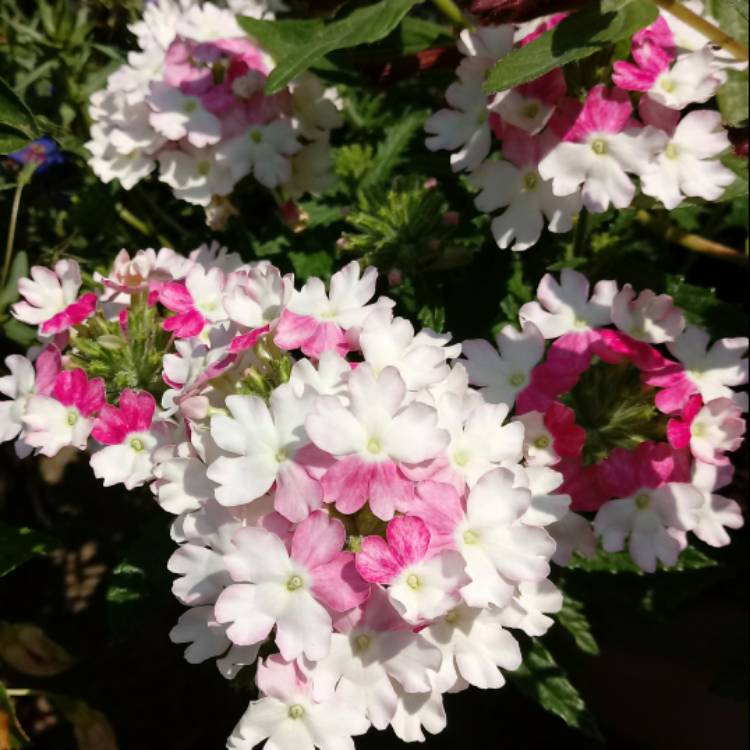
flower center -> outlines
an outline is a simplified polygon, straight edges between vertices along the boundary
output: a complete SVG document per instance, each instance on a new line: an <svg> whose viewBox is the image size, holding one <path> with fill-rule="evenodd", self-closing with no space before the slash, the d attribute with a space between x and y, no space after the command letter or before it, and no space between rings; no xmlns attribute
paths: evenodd
<svg viewBox="0 0 750 750"><path fill-rule="evenodd" d="M478 543L480 539L479 533L473 530L469 529L463 533L463 540L465 544L470 545L474 545Z"/></svg>
<svg viewBox="0 0 750 750"><path fill-rule="evenodd" d="M454 609L447 613L444 619L449 624L454 625L459 620L460 616L458 610Z"/></svg>
<svg viewBox="0 0 750 750"><path fill-rule="evenodd" d="M143 441L141 438L133 437L129 442L130 447L136 452L140 452L144 450L145 446Z"/></svg>
<svg viewBox="0 0 750 750"><path fill-rule="evenodd" d="M305 714L305 708L299 704L292 704L288 710L288 714L289 718L295 720L299 720L303 718Z"/></svg>
<svg viewBox="0 0 750 750"><path fill-rule="evenodd" d="M367 446L367 450L372 454L377 454L381 452L382 448L381 442L376 438L373 437L368 440Z"/></svg>
<svg viewBox="0 0 750 750"><path fill-rule="evenodd" d="M517 372L512 374L509 378L509 384L515 387L518 387L524 384L526 380L526 376L522 373Z"/></svg>
<svg viewBox="0 0 750 750"><path fill-rule="evenodd" d="M457 465L462 467L466 465L469 461L469 455L464 451L457 451L454 455L454 461Z"/></svg>
<svg viewBox="0 0 750 750"><path fill-rule="evenodd" d="M203 160L198 163L197 168L198 173L202 176L205 176L209 174L211 167L210 162Z"/></svg>
<svg viewBox="0 0 750 750"><path fill-rule="evenodd" d="M702 437L705 433L705 426L700 423L694 422L691 426L691 432L693 436L698 437Z"/></svg>
<svg viewBox="0 0 750 750"><path fill-rule="evenodd" d="M666 78L662 78L659 84L660 88L665 92L670 93L674 91L676 87L675 83L672 79Z"/></svg>
<svg viewBox="0 0 750 750"><path fill-rule="evenodd" d="M539 449L547 449L550 445L550 439L548 435L541 435L532 442L534 446Z"/></svg>
<svg viewBox="0 0 750 750"><path fill-rule="evenodd" d="M482 109L476 116L476 124L480 126L486 122L488 118L488 113L486 109Z"/></svg>
<svg viewBox="0 0 750 750"><path fill-rule="evenodd" d="M359 634L355 639L354 643L356 652L365 652L370 648L372 640L369 635L363 634Z"/></svg>
<svg viewBox="0 0 750 750"><path fill-rule="evenodd" d="M595 138L591 144L592 151L598 155L606 155L608 152L608 148L607 143L604 139L600 138Z"/></svg>
<svg viewBox="0 0 750 750"><path fill-rule="evenodd" d="M283 463L288 457L287 452L282 448L277 451L275 455L275 459L277 463Z"/></svg>
<svg viewBox="0 0 750 750"><path fill-rule="evenodd" d="M250 138L254 143L259 144L263 141L263 133L259 130L254 130L250 132Z"/></svg>
<svg viewBox="0 0 750 750"><path fill-rule="evenodd" d="M75 410L70 410L67 412L66 421L67 425L71 427L75 425L80 417L79 413Z"/></svg>
<svg viewBox="0 0 750 750"><path fill-rule="evenodd" d="M679 149L674 143L670 142L666 147L664 153L667 158L671 160L675 160L678 159L680 154Z"/></svg>
<svg viewBox="0 0 750 750"><path fill-rule="evenodd" d="M540 111L540 105L536 102L529 102L522 107L521 112L522 116L530 120L534 119L538 115Z"/></svg>
<svg viewBox="0 0 750 750"><path fill-rule="evenodd" d="M635 503L636 507L640 510L644 510L649 507L651 502L650 497L648 493L643 492L638 494L635 498Z"/></svg>
<svg viewBox="0 0 750 750"><path fill-rule="evenodd" d="M197 102L193 100L189 100L184 103L182 108L184 113L189 114L195 111L197 107Z"/></svg>
<svg viewBox="0 0 750 750"><path fill-rule="evenodd" d="M303 587L304 583L301 577L297 574L290 576L286 583L286 587L289 592L293 592L298 590Z"/></svg>
<svg viewBox="0 0 750 750"><path fill-rule="evenodd" d="M409 587L410 588L415 591L419 590L422 586L422 581L420 577L416 574L412 573L407 576L406 582Z"/></svg>
<svg viewBox="0 0 750 750"><path fill-rule="evenodd" d="M538 186L539 178L536 172L528 172L524 175L523 180L524 186L527 191L532 191Z"/></svg>

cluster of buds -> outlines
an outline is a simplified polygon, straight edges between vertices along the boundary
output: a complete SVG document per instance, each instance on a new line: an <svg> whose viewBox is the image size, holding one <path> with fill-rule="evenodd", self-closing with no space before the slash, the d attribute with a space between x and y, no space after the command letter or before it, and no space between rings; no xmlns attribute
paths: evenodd
<svg viewBox="0 0 750 750"><path fill-rule="evenodd" d="M393 314L394 300L376 296L377 271L352 262L332 276L329 288L317 277L300 287L268 262L245 263L216 244L182 256L169 249L121 252L107 275L95 274L98 290L80 294L81 274L73 260L33 269L12 312L19 320L38 326L40 345L5 360L11 374L0 380L3 440L15 439L18 454L54 455L66 445L89 451L92 470L106 485L149 486L161 508L176 516L171 533L179 547L169 561L176 596L188 608L170 634L191 663L214 659L227 679L253 664L261 697L249 705L227 747L248 750L267 738L278 748L350 746L352 736L391 726L404 741L420 741L446 726L442 695L472 686L497 689L523 660L514 629L533 637L545 634L563 601L550 579L550 562L565 566L574 552L594 555L599 535L605 550L621 550L627 537L632 558L645 570L675 563L690 531L714 546L729 542L724 528L743 523L737 504L713 493L732 476L726 452L737 449L744 431L744 399L731 389L747 381L746 339L722 339L709 349L707 333L688 326L668 297L600 281L589 298L589 282L574 270L541 280L537 300L521 308L521 331L507 325L498 336L499 352L485 340L451 344L449 334L420 330Z"/></svg>
<svg viewBox="0 0 750 750"><path fill-rule="evenodd" d="M744 436L748 394L732 390L748 382L747 338L725 338L711 344L708 332L696 326L686 326L684 316L669 297L646 290L638 295L628 283L620 290L614 281L598 281L591 295L588 279L574 270L563 270L559 282L548 273L540 283L536 299L520 309L521 332L509 325L496 338L499 352L486 341L466 341L463 346L470 382L480 387L486 401L514 407L514 414L525 426L525 461L533 466L551 466L565 477L559 490L573 498L565 523L574 534L592 534L586 514L593 514L593 531L607 552L622 551L627 546L632 560L644 571L654 572L658 562L674 566L691 532L708 545L720 547L731 541L724 527L741 528L743 521L738 503L714 493L732 480L732 467L727 453L737 450Z"/></svg>
<svg viewBox="0 0 750 750"><path fill-rule="evenodd" d="M462 33L459 48L464 57L457 69L457 80L445 92L449 107L434 114L426 123L428 149L450 151L453 170L469 172L469 181L479 192L474 203L479 210L490 214L503 209L492 221L492 233L499 247L522 251L537 243L546 224L550 232L568 232L582 207L593 213L630 206L637 194L632 175L639 177L640 192L661 202L668 210L676 207L686 198L719 199L736 175L718 160L731 145L718 110L694 107L708 102L726 80L726 69L739 65L669 13L663 11L658 20L632 37L632 61L615 61L610 84L598 83L574 99L561 68L554 69L535 80L487 97L483 87L488 71L509 52L530 43L566 19L565 12L534 22L483 27ZM638 97L636 118L632 98L634 92Z"/></svg>
<svg viewBox="0 0 750 750"><path fill-rule="evenodd" d="M171 187L176 198L205 207L210 225L219 227L233 211L228 199L238 182L250 174L260 184L291 199L327 188L331 181L329 134L341 121L333 92L325 89L316 77L308 73L277 94L266 95L263 88L274 63L255 41L248 39L236 20L235 13L267 17L272 14L254 0L234 2L231 10L207 3L162 0L145 5L143 20L130 27L137 38L139 50L128 55L128 61L109 76L106 87L91 96L90 110L92 121L89 165L104 183L116 179L127 190L158 168L160 180Z"/></svg>

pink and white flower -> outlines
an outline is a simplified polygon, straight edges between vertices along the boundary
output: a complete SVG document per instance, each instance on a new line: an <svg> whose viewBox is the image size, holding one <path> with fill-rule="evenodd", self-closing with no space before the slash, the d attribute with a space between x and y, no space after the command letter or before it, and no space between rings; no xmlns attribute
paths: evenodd
<svg viewBox="0 0 750 750"><path fill-rule="evenodd" d="M505 627L520 629L528 635L534 637L542 636L551 628L555 621L546 614L558 613L562 608L563 604L562 592L550 581L545 579L537 582L523 582L518 585L517 591L510 604L501 610L498 617L499 623Z"/></svg>
<svg viewBox="0 0 750 750"><path fill-rule="evenodd" d="M93 426L92 418L105 403L104 384L101 378L88 379L84 371L80 367L73 370L60 372L56 377L49 396L34 395L29 398L25 413L22 418L25 430L24 441L46 456L55 456L63 446L72 446L82 450L86 447L88 437Z"/></svg>
<svg viewBox="0 0 750 750"><path fill-rule="evenodd" d="M202 333L206 326L227 319L227 315L223 305L223 296L225 284L225 276L218 267L207 271L200 266L194 266L187 274L184 283L175 281L166 283L159 291L158 299L162 305L176 314L162 323L165 330L174 332L175 336L182 338L197 336Z"/></svg>
<svg viewBox="0 0 750 750"><path fill-rule="evenodd" d="M413 483L402 474L400 463L415 464L435 458L448 444L449 435L437 426L438 417L436 410L422 403L408 403L405 382L394 368L388 367L376 376L369 364L361 364L349 377L350 406L345 406L337 397L323 396L317 399L314 412L306 418L305 427L313 443L336 458L335 463L326 471L321 480L326 501L335 502L337 510L347 514L356 512L367 502L375 515L384 520L390 520L396 510L407 512L413 497Z"/></svg>
<svg viewBox="0 0 750 750"><path fill-rule="evenodd" d="M25 300L12 305L13 316L25 323L39 326L39 333L46 336L59 333L81 323L93 314L96 303L96 294L89 292L77 299L77 294L81 284L80 268L74 260L60 260L54 265L54 270L41 266L32 266L31 277L18 279L18 292Z"/></svg>
<svg viewBox="0 0 750 750"><path fill-rule="evenodd" d="M463 560L458 553L448 550L433 555L429 555L430 533L424 521L415 516L400 516L391 520L387 527L386 540L376 536L365 537L356 556L357 570L364 579L372 583L388 584L388 594L391 601L404 619L414 625L444 615L454 602L454 594L459 587L466 583Z"/></svg>
<svg viewBox="0 0 750 750"><path fill-rule="evenodd" d="M738 529L744 526L743 514L738 502L714 493L731 482L733 471L731 465L717 465L696 461L694 465L691 480L692 484L700 493L703 499L703 503L698 512L698 520L692 531L702 541L714 547L726 546L732 541L726 529Z"/></svg>
<svg viewBox="0 0 750 750"><path fill-rule="evenodd" d="M637 340L657 344L673 341L681 334L685 326L684 314L674 304L672 297L668 295L658 295L649 289L637 294L630 284L625 284L613 299L611 313L612 322L622 331Z"/></svg>
<svg viewBox="0 0 750 750"><path fill-rule="evenodd" d="M118 408L108 404L102 406L94 422L91 434L93 438L106 446L92 455L90 462L95 476L104 481L104 487L122 482L128 490L139 486L153 477L154 464L153 451L166 440L166 426L152 425L156 404L153 396L147 392L138 392L125 388L120 394Z"/></svg>
<svg viewBox="0 0 750 750"><path fill-rule="evenodd" d="M376 269L369 267L360 276L360 267L357 261L353 261L331 277L330 290L327 295L323 282L317 278L310 279L300 291L295 291L281 315L274 339L275 344L283 349L301 349L305 355L318 359L325 350L332 349L343 355L355 348L356 334L374 309L390 309L394 302L380 297L375 303L367 304L374 294L377 277Z"/></svg>
<svg viewBox="0 0 750 750"><path fill-rule="evenodd" d="M240 528L232 537L236 551L225 556L225 563L235 583L224 590L217 600L215 611L218 622L230 623L226 635L238 645L250 645L264 641L275 625L275 640L284 659L292 660L303 654L314 661L325 657L329 650L332 630L330 610L341 612L354 608L367 599L370 587L356 572L353 554L342 551L346 534L342 523L317 510L301 523L293 533L289 553L281 538L269 531L255 527Z"/></svg>

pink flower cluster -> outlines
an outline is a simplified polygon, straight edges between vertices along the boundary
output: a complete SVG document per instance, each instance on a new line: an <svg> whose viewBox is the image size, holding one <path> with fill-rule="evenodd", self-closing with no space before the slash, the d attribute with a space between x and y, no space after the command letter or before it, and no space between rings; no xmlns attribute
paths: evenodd
<svg viewBox="0 0 750 750"><path fill-rule="evenodd" d="M105 485L149 486L161 508L175 515L171 536L179 546L169 561L174 594L187 608L170 635L191 663L213 659L228 679L255 662L260 698L251 703L229 740L228 748L249 750L266 739L276 748L352 746L351 736L390 726L404 741L420 741L446 726L442 695L470 687L498 688L523 659L513 630L540 637L550 628L563 596L549 579L551 561L565 566L574 552L593 556L599 537L605 550L621 550L628 538L632 559L645 570L674 563L690 531L714 546L729 543L725 528L743 524L737 504L714 493L732 477L727 453L737 449L744 431L744 399L732 389L747 381L746 339L724 339L711 345L703 330L687 326L670 298L602 280L593 287L575 270L541 280L537 300L521 308L521 329L503 328L494 347L484 340L452 344L449 335L421 329L393 314L394 301L376 294L377 271L352 262L333 275L328 286L314 277L300 287L268 262L248 263L214 244L182 257L170 249L121 252L107 276L95 275L99 290L78 296L81 277L74 261L57 264L54 271L37 267L18 285L24 298L12 308L17 319L38 325L41 346L6 360L10 375L0 379L2 440L15 439L19 453L53 455L66 446L91 452L90 466ZM162 336L155 365L162 387L118 387L83 370L100 366L96 352L139 351ZM635 397L630 381L615 391L615 408L582 409L598 392L593 373L603 366L636 373ZM620 445L623 435L649 435L635 445ZM654 423L663 430L662 440L651 437ZM591 445L607 449L592 460ZM79 313L87 294L96 302Z"/></svg>
<svg viewBox="0 0 750 750"><path fill-rule="evenodd" d="M508 325L497 338L498 350L485 341L466 341L463 346L470 382L479 387L487 401L515 407L516 418L524 424L526 461L536 466L552 466L565 477L559 491L572 496L568 525L588 523L576 513L595 513L593 529L606 551L623 551L626 541L632 560L644 570L655 571L657 561L673 566L687 543L688 530L710 546L724 546L730 541L724 527L738 528L744 523L737 503L714 493L731 481L732 467L727 454L739 448L745 431L746 394L733 389L748 383L747 338L725 338L711 344L706 330L685 324L684 316L668 295L657 295L647 289L638 295L628 283L620 290L614 281L597 281L592 291L586 278L574 270L563 270L559 281L549 274L541 280L536 299L520 309L521 332Z"/></svg>
<svg viewBox="0 0 750 750"><path fill-rule="evenodd" d="M89 165L104 183L117 178L125 189L130 189L158 166L160 180L170 186L177 198L206 207L209 224L220 225L231 210L227 201L238 181L249 175L266 188L280 188L291 200L306 192L319 192L330 184L329 131L341 123L334 96L311 74L306 74L283 91L270 96L263 93L266 80L275 63L255 42L248 39L230 10L208 3L179 3L174 0L163 0L146 6L143 22L132 27L141 48L109 77L106 88L92 94L90 105L92 120ZM256 15L257 7L236 8L240 11Z"/></svg>
<svg viewBox="0 0 750 750"><path fill-rule="evenodd" d="M426 123L428 149L452 151L451 164L455 171L469 171L469 183L479 191L474 204L485 213L501 212L492 219L492 233L499 247L522 251L537 243L546 224L550 232L561 233L571 230L574 218L583 207L593 213L630 206L636 194L636 175L642 193L661 202L668 210L677 207L686 197L718 200L736 177L718 158L731 145L718 111L693 107L708 102L726 80L726 68L734 64L714 50L708 41L664 11L655 23L633 36L632 61L615 62L611 85L594 85L581 102L569 95L562 68L553 70L533 81L487 97L483 86L488 69L513 49L527 44L562 21L566 14L558 14L535 24L489 26L462 32L459 48L464 57L457 70L458 79L445 94L449 107L434 114ZM633 91L638 94L637 117L631 99ZM502 158L490 157L498 149Z"/></svg>

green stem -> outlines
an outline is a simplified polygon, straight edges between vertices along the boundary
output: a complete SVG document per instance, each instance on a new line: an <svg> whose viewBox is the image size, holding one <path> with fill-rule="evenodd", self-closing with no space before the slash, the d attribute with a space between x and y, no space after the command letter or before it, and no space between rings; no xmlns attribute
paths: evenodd
<svg viewBox="0 0 750 750"><path fill-rule="evenodd" d="M8 229L4 260L2 270L2 275L0 279L0 288L4 289L8 278L12 260L18 216L20 207L21 196L26 182L19 180L15 190L11 211Z"/></svg>
<svg viewBox="0 0 750 750"><path fill-rule="evenodd" d="M589 214L586 208L581 208L576 225L573 249L573 257L581 257L586 255L588 234L589 218Z"/></svg>
<svg viewBox="0 0 750 750"><path fill-rule="evenodd" d="M152 227L142 220L121 204L117 204L116 208L118 215L124 222L132 227L145 236L149 237L155 235L162 246L173 247L169 239L165 237L160 233L154 231Z"/></svg>
<svg viewBox="0 0 750 750"><path fill-rule="evenodd" d="M655 4L671 14L676 18L700 33L710 41L726 50L738 60L745 61L750 59L748 48L720 29L676 0L653 0Z"/></svg>
<svg viewBox="0 0 750 750"><path fill-rule="evenodd" d="M34 694L36 691L32 689L16 689L10 688L5 691L8 696L13 697L25 697Z"/></svg>
<svg viewBox="0 0 750 750"><path fill-rule="evenodd" d="M693 233L686 232L665 221L661 221L644 210L638 210L635 217L637 221L666 241L674 243L695 252L709 255L746 269L748 268L748 257L742 253L730 247Z"/></svg>
<svg viewBox="0 0 750 750"><path fill-rule="evenodd" d="M470 24L459 7L451 0L432 0L435 7L453 23L466 28L470 28Z"/></svg>

